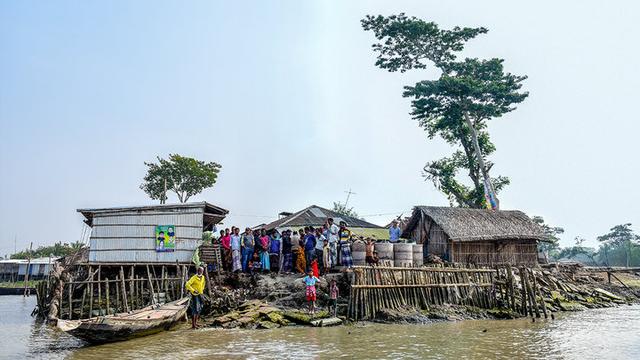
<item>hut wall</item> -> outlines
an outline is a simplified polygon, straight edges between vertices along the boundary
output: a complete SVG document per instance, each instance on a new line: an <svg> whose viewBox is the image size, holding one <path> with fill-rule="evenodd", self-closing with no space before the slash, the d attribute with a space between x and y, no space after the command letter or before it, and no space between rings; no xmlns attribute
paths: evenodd
<svg viewBox="0 0 640 360"><path fill-rule="evenodd" d="M204 208L191 207L189 208L163 208L143 210L101 212L94 215L90 240L89 263L174 263L176 262L185 263L190 262L194 252L197 248L202 237ZM155 229L156 225L174 225L176 237L175 250L170 252L157 252L155 245Z"/></svg>
<svg viewBox="0 0 640 360"><path fill-rule="evenodd" d="M449 260L450 246L449 239L447 235L439 225L434 223L430 226L429 233L427 244L427 253L436 255Z"/></svg>
<svg viewBox="0 0 640 360"><path fill-rule="evenodd" d="M423 251L425 258L430 254L436 255L448 260L450 251L450 243L447 235L440 226L434 223L429 217L423 216L419 221L416 227L411 232L411 239L419 244L424 244Z"/></svg>
<svg viewBox="0 0 640 360"><path fill-rule="evenodd" d="M515 265L534 265L538 264L537 244L536 240L507 240L505 241L485 241L463 242L456 241L453 246L455 261L465 263L488 265L502 263L509 263Z"/></svg>

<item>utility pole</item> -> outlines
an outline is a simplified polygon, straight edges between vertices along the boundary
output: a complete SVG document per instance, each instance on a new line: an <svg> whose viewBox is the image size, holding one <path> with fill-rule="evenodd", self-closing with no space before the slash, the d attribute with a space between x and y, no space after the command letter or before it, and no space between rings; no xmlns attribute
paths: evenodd
<svg viewBox="0 0 640 360"><path fill-rule="evenodd" d="M346 207L348 203L350 196L353 195L358 194L356 193L351 191L351 188L347 191L344 192L347 193L347 197L344 205L346 210Z"/></svg>
<svg viewBox="0 0 640 360"><path fill-rule="evenodd" d="M28 261L25 273L24 283L25 285L24 290L23 297L27 297L30 296L30 289L28 286L29 276L31 264L31 257L33 241L32 243L31 241L30 245L28 257Z"/></svg>

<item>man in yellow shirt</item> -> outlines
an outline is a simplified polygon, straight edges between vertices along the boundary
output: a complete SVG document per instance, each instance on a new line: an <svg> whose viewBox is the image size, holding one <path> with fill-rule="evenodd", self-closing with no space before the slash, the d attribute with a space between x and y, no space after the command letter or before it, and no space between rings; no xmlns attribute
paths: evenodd
<svg viewBox="0 0 640 360"><path fill-rule="evenodd" d="M197 267L197 274L192 276L185 285L186 290L191 294L191 300L190 305L192 316L192 327L193 329L197 328L197 320L199 319L200 313L202 309L203 303L201 296L204 290L205 284L205 278L203 274L205 268L201 267Z"/></svg>

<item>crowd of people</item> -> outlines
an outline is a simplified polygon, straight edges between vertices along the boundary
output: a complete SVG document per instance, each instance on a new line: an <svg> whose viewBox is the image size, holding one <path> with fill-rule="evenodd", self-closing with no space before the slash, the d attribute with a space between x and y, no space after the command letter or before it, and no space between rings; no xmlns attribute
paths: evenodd
<svg viewBox="0 0 640 360"><path fill-rule="evenodd" d="M234 226L229 229L220 230L219 237L215 239L222 247L222 265L224 270L238 273L275 272L304 274L305 292L306 299L309 303L309 314L315 314L316 284L320 281L319 277L331 271L337 266L349 268L353 266L353 259L351 254L352 234L343 220L337 226L332 218L328 218L323 226L315 228L310 225L296 231L286 230L281 233L277 231L262 229L254 230L247 228L241 234L239 228ZM204 267L197 267L197 273L184 285L191 295L190 305L192 317L192 328L198 327L197 323L202 307L202 294L205 288ZM368 265L377 265L379 260L373 239L358 239L365 242L365 260ZM329 309L336 317L339 291L336 281L332 279L329 284ZM397 242L400 237L400 229L396 221L389 229L390 242Z"/></svg>
<svg viewBox="0 0 640 360"><path fill-rule="evenodd" d="M264 229L254 230L247 228L241 233L239 228L234 226L229 229L220 230L218 240L222 248L222 268L227 271L248 273L263 272L274 272L307 274L311 270L315 276L327 273L337 266L353 267L353 259L351 254L352 234L343 221L337 226L332 218L328 218L323 226L317 227L308 226L297 230L286 230L281 233L274 230L268 231ZM371 258L373 259L373 246L371 245Z"/></svg>

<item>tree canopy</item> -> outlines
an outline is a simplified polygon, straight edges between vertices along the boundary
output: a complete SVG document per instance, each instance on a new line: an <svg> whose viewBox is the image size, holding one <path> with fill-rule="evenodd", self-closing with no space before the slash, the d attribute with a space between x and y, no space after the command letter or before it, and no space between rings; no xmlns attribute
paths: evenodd
<svg viewBox="0 0 640 360"><path fill-rule="evenodd" d="M597 238L603 245L602 247L604 255L606 258L607 263L609 263L609 253L613 250L620 249L624 252L625 258L625 266L630 266L632 254L637 246L638 241L640 241L640 236L634 233L631 228L632 224L630 223L617 225L610 229L610 232Z"/></svg>
<svg viewBox="0 0 640 360"><path fill-rule="evenodd" d="M426 132L429 139L439 136L457 149L452 156L426 163L423 173L426 179L432 181L437 188L447 196L452 205L478 208L487 207L490 195L494 196L509 183L509 179L501 176L490 178L489 172L493 164L485 158L496 150L487 132L487 121L515 110L515 106L527 97L529 93L520 91L526 76L517 76L504 71L504 60L495 58L487 60L475 58L457 59L458 53L463 50L467 41L487 32L486 28L466 28L455 27L451 30L441 29L434 23L400 14L388 16L367 16L362 22L363 30L372 31L379 42L372 46L377 55L376 65L391 72L426 68L430 65L442 71L437 79L420 81L413 86L406 86L403 96L412 99L411 115ZM459 170L465 171L471 180L471 186L465 184L458 179Z"/></svg>
<svg viewBox="0 0 640 360"><path fill-rule="evenodd" d="M162 204L167 200L165 189L176 194L179 202L184 203L192 196L200 193L205 189L212 187L216 182L221 166L214 162L206 162L183 156L176 154L170 154L167 160L157 157L158 163L144 163L147 167L147 173L140 188L148 194L151 199L160 200Z"/></svg>
<svg viewBox="0 0 640 360"><path fill-rule="evenodd" d="M339 202L335 202L334 201L332 210L342 215L343 215L355 218L359 218L358 214L354 211L353 207L347 207L347 205L343 203Z"/></svg>
<svg viewBox="0 0 640 360"><path fill-rule="evenodd" d="M36 249L32 250L30 253L28 249L24 250L11 255L10 258L13 259L26 259L30 257L32 258L49 257L49 256L58 257L70 255L75 253L83 248L84 244L81 242L66 243L58 242L53 245L49 246L40 246Z"/></svg>

